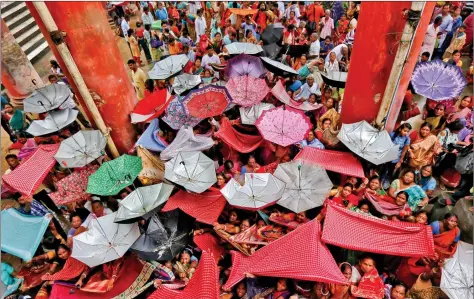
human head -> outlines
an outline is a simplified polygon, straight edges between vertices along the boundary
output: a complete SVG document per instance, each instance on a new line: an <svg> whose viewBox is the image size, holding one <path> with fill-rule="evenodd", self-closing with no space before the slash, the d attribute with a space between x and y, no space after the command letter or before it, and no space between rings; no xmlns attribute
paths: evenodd
<svg viewBox="0 0 474 299"><path fill-rule="evenodd" d="M326 107L329 109L334 107L334 99L331 97L330 97L326 99Z"/></svg>
<svg viewBox="0 0 474 299"><path fill-rule="evenodd" d="M252 38L252 30L248 29L247 28L245 35L247 39L250 38Z"/></svg>
<svg viewBox="0 0 474 299"><path fill-rule="evenodd" d="M250 221L247 219L243 219L240 225L241 232L242 231L244 231L248 229L249 227L250 229Z"/></svg>
<svg viewBox="0 0 474 299"><path fill-rule="evenodd" d="M295 11L290 11L290 15L289 13L290 19L296 18L295 17Z"/></svg>
<svg viewBox="0 0 474 299"><path fill-rule="evenodd" d="M419 133L422 138L428 137L431 133L431 131L433 128L432 124L427 122L425 122L421 125Z"/></svg>
<svg viewBox="0 0 474 299"><path fill-rule="evenodd" d="M158 2L158 9L162 9L163 7L163 3L162 2Z"/></svg>
<svg viewBox="0 0 474 299"><path fill-rule="evenodd" d="M127 32L127 36L130 37L133 35L134 31L133 29L128 29Z"/></svg>
<svg viewBox="0 0 474 299"><path fill-rule="evenodd" d="M205 49L207 50L207 54L210 56L213 56L214 51L212 46L209 46Z"/></svg>
<svg viewBox="0 0 474 299"><path fill-rule="evenodd" d="M58 63L56 60L50 60L50 66L54 68L60 68L59 64Z"/></svg>
<svg viewBox="0 0 474 299"><path fill-rule="evenodd" d="M326 17L330 17L331 14L331 10L327 9L325 11L325 15Z"/></svg>
<svg viewBox="0 0 474 299"><path fill-rule="evenodd" d="M441 12L442 15L445 16L448 14L449 14L450 8L450 4L446 4L444 5L443 6Z"/></svg>
<svg viewBox="0 0 474 299"><path fill-rule="evenodd" d="M229 222L234 222L238 221L238 215L236 211L235 210L231 210L233 211L230 211L229 216Z"/></svg>
<svg viewBox="0 0 474 299"><path fill-rule="evenodd" d="M306 140L310 142L313 141L315 138L315 136L312 130L310 130L311 131L308 131Z"/></svg>
<svg viewBox="0 0 474 299"><path fill-rule="evenodd" d="M201 67L201 59L200 58L196 58L195 61L195 63L194 63L197 68Z"/></svg>
<svg viewBox="0 0 474 299"><path fill-rule="evenodd" d="M63 244L59 244L56 251L57 255L60 259L64 260L68 259L68 258L70 254L70 248L67 246Z"/></svg>
<svg viewBox="0 0 474 299"><path fill-rule="evenodd" d="M359 210L363 212L368 214L369 212L370 207L370 203L366 200L362 200L359 204L358 206Z"/></svg>
<svg viewBox="0 0 474 299"><path fill-rule="evenodd" d="M446 213L448 214L445 214L444 219L443 221L445 226L448 230L452 230L456 228L458 225L458 217L454 214L450 213Z"/></svg>
<svg viewBox="0 0 474 299"><path fill-rule="evenodd" d="M437 16L434 21L433 23L435 28L440 26L442 22L442 18L441 16Z"/></svg>
<svg viewBox="0 0 474 299"><path fill-rule="evenodd" d="M10 169L14 169L20 164L19 161L18 157L14 154L10 154L6 155L5 159L10 168Z"/></svg>
<svg viewBox="0 0 474 299"><path fill-rule="evenodd" d="M238 298L241 298L245 296L247 292L246 288L246 284L245 282L241 282L236 286L235 291L235 292Z"/></svg>
<svg viewBox="0 0 474 299"><path fill-rule="evenodd" d="M146 15L148 13L149 9L149 8L145 6L144 8L143 6L143 11Z"/></svg>
<svg viewBox="0 0 474 299"><path fill-rule="evenodd" d="M308 101L309 103L314 104L317 102L317 95L313 93L309 95Z"/></svg>
<svg viewBox="0 0 474 299"><path fill-rule="evenodd" d="M472 97L470 96L465 96L465 98L464 96L460 102L459 107L461 109L465 108L469 108L471 104L472 100Z"/></svg>
<svg viewBox="0 0 474 299"><path fill-rule="evenodd" d="M400 191L396 196L396 200L395 201L397 206L404 206L407 202L409 198L409 197L408 193L404 191Z"/></svg>
<svg viewBox="0 0 474 299"><path fill-rule="evenodd" d="M56 75L54 74L52 74L48 76L48 81L52 84L54 84L58 82L58 79Z"/></svg>
<svg viewBox="0 0 474 299"><path fill-rule="evenodd" d="M329 56L331 62L334 62L336 59L336 53L335 52L331 52L330 54L330 58Z"/></svg>
<svg viewBox="0 0 474 299"><path fill-rule="evenodd" d="M129 59L127 62L129 69L133 71L136 71L138 68L136 61L132 59Z"/></svg>
<svg viewBox="0 0 474 299"><path fill-rule="evenodd" d="M306 213L304 210L303 212L297 213L296 216L296 221L300 223L303 223L307 218Z"/></svg>
<svg viewBox="0 0 474 299"><path fill-rule="evenodd" d="M231 172L232 171L234 167L234 163L230 160L228 160L224 162L224 170L228 172Z"/></svg>
<svg viewBox="0 0 474 299"><path fill-rule="evenodd" d="M248 159L248 160L247 164L251 167L254 168L256 165L257 164L256 161L255 157L252 155L250 155Z"/></svg>
<svg viewBox="0 0 474 299"><path fill-rule="evenodd" d="M423 52L421 56L421 62L425 62L429 61L431 55L430 52Z"/></svg>
<svg viewBox="0 0 474 299"><path fill-rule="evenodd" d="M181 263L186 265L190 263L191 259L191 254L186 250L185 250L181 253L180 257L180 261Z"/></svg>
<svg viewBox="0 0 474 299"><path fill-rule="evenodd" d="M341 53L343 56L347 56L349 52L347 51L349 51L349 47L347 46L341 48Z"/></svg>
<svg viewBox="0 0 474 299"><path fill-rule="evenodd" d="M454 50L452 54L452 57L453 61L457 61L456 62L460 60L461 56L461 54L459 50Z"/></svg>
<svg viewBox="0 0 474 299"><path fill-rule="evenodd" d="M359 258L359 264L361 269L363 273L367 273L371 271L375 268L376 265L374 260L371 256L367 255L363 255L363 256Z"/></svg>
<svg viewBox="0 0 474 299"><path fill-rule="evenodd" d="M407 123L405 123L401 125L396 129L396 135L401 136L405 136L409 133L412 128L411 124Z"/></svg>
<svg viewBox="0 0 474 299"><path fill-rule="evenodd" d="M432 173L432 166L430 165L426 165L421 168L421 176L426 178L427 177L431 177Z"/></svg>
<svg viewBox="0 0 474 299"><path fill-rule="evenodd" d="M316 33L312 33L310 36L310 41L312 42L316 42L314 41L318 40L318 34Z"/></svg>
<svg viewBox="0 0 474 299"><path fill-rule="evenodd" d="M343 185L343 188L341 192L342 197L346 198L347 197L352 193L353 189L353 185L351 183L347 183Z"/></svg>
<svg viewBox="0 0 474 299"><path fill-rule="evenodd" d="M12 113L14 110L13 106L10 104L8 103L4 105L4 110L8 113Z"/></svg>
<svg viewBox="0 0 474 299"><path fill-rule="evenodd" d="M70 219L72 226L72 227L76 229L80 227L82 223L82 219L81 218L78 214L74 213L70 215Z"/></svg>
<svg viewBox="0 0 474 299"><path fill-rule="evenodd" d="M349 280L350 282L352 275L352 267L348 262L344 262L340 264L340 270L348 282Z"/></svg>
<svg viewBox="0 0 474 299"><path fill-rule="evenodd" d="M221 34L222 33L219 32L215 33L214 39L217 41L220 41L221 39Z"/></svg>
<svg viewBox="0 0 474 299"><path fill-rule="evenodd" d="M331 36L330 38L329 36L325 38L325 44L328 45L331 43Z"/></svg>
<svg viewBox="0 0 474 299"><path fill-rule="evenodd" d="M416 223L426 225L428 222L428 216L426 211L421 211L417 213L415 217L415 221Z"/></svg>
<svg viewBox="0 0 474 299"><path fill-rule="evenodd" d="M400 282L395 284L392 286L390 297L392 299L405 299L406 297L407 286L404 283Z"/></svg>
<svg viewBox="0 0 474 299"><path fill-rule="evenodd" d="M380 178L377 176L372 176L369 180L368 186L370 190L376 191L380 189L381 183Z"/></svg>
<svg viewBox="0 0 474 299"><path fill-rule="evenodd" d="M104 208L103 204L101 200L93 200L92 203L92 212L98 217L99 217L103 216Z"/></svg>
<svg viewBox="0 0 474 299"><path fill-rule="evenodd" d="M154 82L154 80L152 79L147 79L145 82L145 87L148 91L153 92L155 87Z"/></svg>
<svg viewBox="0 0 474 299"><path fill-rule="evenodd" d="M307 56L306 55L302 55L300 58L300 62L302 66L303 65L306 64L307 60ZM314 77L312 77L312 78L314 82Z"/></svg>
<svg viewBox="0 0 474 299"><path fill-rule="evenodd" d="M285 278L282 278L278 279L278 280L276 284L276 290L279 292L286 291L287 289L287 279Z"/></svg>
<svg viewBox="0 0 474 299"><path fill-rule="evenodd" d="M223 173L220 173L216 175L217 182L216 183L218 187L224 186L226 181L225 176Z"/></svg>
<svg viewBox="0 0 474 299"><path fill-rule="evenodd" d="M402 180L404 184L412 184L410 183L414 182L415 176L415 174L414 170L410 169L403 170L400 176L401 181Z"/></svg>
<svg viewBox="0 0 474 299"><path fill-rule="evenodd" d="M447 126L450 132L456 134L460 132L464 127L464 126L460 119L456 119L456 120L448 124L448 126Z"/></svg>
<svg viewBox="0 0 474 299"><path fill-rule="evenodd" d="M458 28L459 30L459 32L464 32L466 28L466 25L465 24L461 24Z"/></svg>

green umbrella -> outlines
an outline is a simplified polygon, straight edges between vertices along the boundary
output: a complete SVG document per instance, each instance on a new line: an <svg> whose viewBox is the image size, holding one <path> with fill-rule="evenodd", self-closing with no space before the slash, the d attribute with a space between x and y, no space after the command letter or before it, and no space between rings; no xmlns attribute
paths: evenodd
<svg viewBox="0 0 474 299"><path fill-rule="evenodd" d="M131 185L142 169L142 162L140 157L127 155L123 155L118 158L104 163L102 165L95 173L90 176L88 180L87 193L106 196L111 195L116 195L124 188Z"/></svg>

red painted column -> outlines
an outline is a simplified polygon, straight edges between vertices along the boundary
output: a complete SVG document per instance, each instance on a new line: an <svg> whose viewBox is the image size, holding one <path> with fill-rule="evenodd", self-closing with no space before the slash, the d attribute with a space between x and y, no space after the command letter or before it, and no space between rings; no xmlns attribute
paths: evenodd
<svg viewBox="0 0 474 299"><path fill-rule="evenodd" d="M126 69L115 40L115 36L109 25L103 3L99 2L45 2L60 31L66 32L65 41L78 68L88 88L99 96L103 102L98 107L106 125L112 129L111 136L120 152L125 153L134 146L136 133L134 126L130 123L129 115L137 101L134 89L128 77ZM31 2L25 2L28 8L46 38L66 76L71 83L72 81L45 27ZM79 95L77 88L73 86L75 93Z"/></svg>

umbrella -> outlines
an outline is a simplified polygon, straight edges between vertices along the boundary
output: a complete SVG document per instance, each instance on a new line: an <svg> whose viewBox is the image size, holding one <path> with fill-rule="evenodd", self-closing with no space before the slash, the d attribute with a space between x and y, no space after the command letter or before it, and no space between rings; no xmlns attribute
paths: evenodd
<svg viewBox="0 0 474 299"><path fill-rule="evenodd" d="M107 196L108 195L116 195L124 188L131 185L142 169L142 162L139 157L127 155L125 154L116 159L103 163L101 167L92 175L89 178L87 189L87 193Z"/></svg>
<svg viewBox="0 0 474 299"><path fill-rule="evenodd" d="M180 75L175 78L172 86L175 93L179 95L180 94L199 85L202 81L200 76L198 75L187 74L184 74Z"/></svg>
<svg viewBox="0 0 474 299"><path fill-rule="evenodd" d="M193 151L189 152L179 152L176 157L165 163L165 178L177 184L182 186L188 190L198 193L202 193L210 187L216 182L216 178L214 161L210 159L202 153L197 151Z"/></svg>
<svg viewBox="0 0 474 299"><path fill-rule="evenodd" d="M236 15L243 16L252 15L254 14L259 10L255 9L250 9L234 8L230 8L231 13Z"/></svg>
<svg viewBox="0 0 474 299"><path fill-rule="evenodd" d="M450 258L445 260L441 277L440 289L451 299L456 299L473 298L474 294L473 287L473 245L460 241L457 245L455 254Z"/></svg>
<svg viewBox="0 0 474 299"><path fill-rule="evenodd" d="M308 53L309 47L308 45L290 45L286 53L286 55L293 57L300 57L303 55Z"/></svg>
<svg viewBox="0 0 474 299"><path fill-rule="evenodd" d="M265 110L269 110L275 107L273 104L267 103L258 103L258 104L248 107L241 107L239 108L240 114L240 116L242 124L250 125L254 125L257 120L260 116Z"/></svg>
<svg viewBox="0 0 474 299"><path fill-rule="evenodd" d="M232 78L232 77L249 75L256 78L262 77L265 73L265 69L260 59L257 57L245 54L241 54L232 58L227 62L227 66L225 72L226 76Z"/></svg>
<svg viewBox="0 0 474 299"><path fill-rule="evenodd" d="M56 153L54 157L62 167L70 168L83 167L106 153L104 151L108 139L98 130L82 130L72 136L61 142L58 152Z"/></svg>
<svg viewBox="0 0 474 299"><path fill-rule="evenodd" d="M247 54L254 55L263 52L263 48L259 45L257 45L250 43L239 42L235 42L225 46L227 50L228 54L232 55L237 54Z"/></svg>
<svg viewBox="0 0 474 299"><path fill-rule="evenodd" d="M31 123L26 132L34 136L40 136L52 133L60 130L75 121L78 114L78 110L72 109L66 109L62 110L50 111L44 120L36 120Z"/></svg>
<svg viewBox="0 0 474 299"><path fill-rule="evenodd" d="M271 44L262 46L264 53L265 57L272 59L276 59L280 53L282 48L275 43L273 43Z"/></svg>
<svg viewBox="0 0 474 299"><path fill-rule="evenodd" d="M264 45L268 45L273 43L277 43L282 39L284 27L280 24L276 25L270 25L266 26L265 30L261 33L260 38L263 42Z"/></svg>
<svg viewBox="0 0 474 299"><path fill-rule="evenodd" d="M72 92L66 85L62 84L51 84L44 87L35 90L30 97L26 98L23 102L25 112L36 113L42 113L50 111L60 107L64 103L69 100L72 100Z"/></svg>
<svg viewBox="0 0 474 299"><path fill-rule="evenodd" d="M226 88L221 86L208 85L200 89L190 91L187 96L183 99L183 103L186 114L196 117L205 118L211 117L222 114L226 109L232 100Z"/></svg>
<svg viewBox="0 0 474 299"><path fill-rule="evenodd" d="M167 146L160 154L160 159L165 160L169 160L175 157L179 152L192 151L201 151L206 150L214 146L214 141L211 136L209 136L198 134L195 135L192 128L183 126L178 132L172 143Z"/></svg>
<svg viewBox="0 0 474 299"><path fill-rule="evenodd" d="M91 267L97 266L122 257L136 240L139 238L140 234L139 228L137 223L131 224L123 224L113 223L117 213L113 213L108 215L93 219L87 231L76 236L72 239L74 244L71 256L76 259Z"/></svg>
<svg viewBox="0 0 474 299"><path fill-rule="evenodd" d="M288 77L292 75L298 75L298 72L292 68L284 64L274 60L267 57L260 57L265 67L271 72L276 75L284 77Z"/></svg>
<svg viewBox="0 0 474 299"><path fill-rule="evenodd" d="M166 109L167 105L170 101L172 95L165 89L161 89L156 91L155 91L137 103L133 110L131 114L131 122L134 123L143 122L147 122L157 117Z"/></svg>
<svg viewBox="0 0 474 299"><path fill-rule="evenodd" d="M345 88L345 84L347 79L347 72L343 72L331 71L332 72L325 73L321 73L322 78L324 82L325 83L330 86L340 88Z"/></svg>
<svg viewBox="0 0 474 299"><path fill-rule="evenodd" d="M273 175L278 178L286 184L282 198L276 203L296 213L302 212L322 205L328 193L333 185L326 172L323 168L307 163L306 164L302 160L279 164Z"/></svg>
<svg viewBox="0 0 474 299"><path fill-rule="evenodd" d="M393 144L391 137L386 130L380 131L372 126L364 120L353 124L343 124L341 129L337 137L343 143L354 153L374 164L378 165L397 159L398 155L399 147L400 146Z"/></svg>
<svg viewBox="0 0 474 299"><path fill-rule="evenodd" d="M164 59L157 62L154 66L152 70L148 72L150 79L159 80L165 80L170 78L182 71L188 62L189 60L186 54L181 54L179 55L172 55Z"/></svg>
<svg viewBox="0 0 474 299"><path fill-rule="evenodd" d="M53 200L56 205L59 205L80 200L85 200L90 199L90 195L84 191L87 189L88 180L89 176L93 174L99 167L98 165L89 165L84 169L76 170L71 174L62 179L56 183L56 187L57 191L49 194L49 197Z"/></svg>
<svg viewBox="0 0 474 299"><path fill-rule="evenodd" d="M251 174L245 173L245 183L242 187L237 181L232 178L224 187L221 192L230 204L236 207L244 209L258 210L265 207L273 204L281 198L285 189L285 183L271 174L267 173L253 173Z"/></svg>
<svg viewBox="0 0 474 299"><path fill-rule="evenodd" d="M312 129L312 124L302 111L289 107L282 106L264 111L255 124L259 130L264 139L278 144L282 146L289 146L304 139L308 131Z"/></svg>
<svg viewBox="0 0 474 299"><path fill-rule="evenodd" d="M231 78L227 83L226 87L233 100L233 103L245 107L249 107L262 101L265 96L270 92L270 88L267 85L265 79L260 79L252 77L253 76L240 76Z"/></svg>
<svg viewBox="0 0 474 299"><path fill-rule="evenodd" d="M416 93L418 94L434 100L443 100L457 98L463 91L467 83L465 78L460 68L454 65L445 63L440 60L435 60L428 62L418 63L411 77L411 82Z"/></svg>
<svg viewBox="0 0 474 299"><path fill-rule="evenodd" d="M182 101L184 97L178 96L171 101L166 110L165 115L162 119L164 121L174 130L179 130L181 127L186 126L194 127L201 122L203 118L200 118L189 115L185 110L185 109Z"/></svg>
<svg viewBox="0 0 474 299"><path fill-rule="evenodd" d="M167 201L173 190L174 186L167 184L161 183L153 185L138 188L131 193L123 200L121 202L114 222L119 223L128 223L135 222L139 217L146 219L150 218L159 206Z"/></svg>

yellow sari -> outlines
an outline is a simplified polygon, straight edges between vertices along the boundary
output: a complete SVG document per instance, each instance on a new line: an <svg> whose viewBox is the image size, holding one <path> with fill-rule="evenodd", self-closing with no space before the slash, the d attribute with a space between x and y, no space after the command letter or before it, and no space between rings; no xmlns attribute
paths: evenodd
<svg viewBox="0 0 474 299"><path fill-rule="evenodd" d="M438 151L440 147L439 140L435 135L432 134L424 139L423 139L418 135L416 139L412 141L410 147L413 155L408 164L412 167L418 168L432 163L434 158Z"/></svg>
<svg viewBox="0 0 474 299"><path fill-rule="evenodd" d="M318 119L318 125L317 123L318 128L322 128L322 120L326 118L330 119L331 121L331 125L333 129L336 129L339 121L340 116L338 112L333 108L332 108L328 110Z"/></svg>

